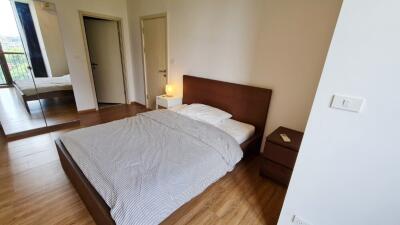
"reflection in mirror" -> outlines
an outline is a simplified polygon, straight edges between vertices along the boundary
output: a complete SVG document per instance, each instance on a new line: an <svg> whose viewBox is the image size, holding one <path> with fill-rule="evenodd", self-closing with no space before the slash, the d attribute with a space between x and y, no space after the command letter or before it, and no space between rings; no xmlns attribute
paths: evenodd
<svg viewBox="0 0 400 225"><path fill-rule="evenodd" d="M4 49L0 51L0 60L2 67L0 74L0 82L2 86L0 90L0 120L6 135L44 127L66 123L79 120L73 94L71 81L59 26L55 4L42 1L24 0L0 0L0 43Z"/></svg>
<svg viewBox="0 0 400 225"><path fill-rule="evenodd" d="M36 35L42 44L44 49L43 54L45 55L44 59L47 69L47 74L35 79L40 100L46 120L48 126L56 125L73 121L78 120L78 116L73 93L71 80L65 52L60 29L59 26L56 6L54 3L39 1L32 1L30 6L36 27L41 31Z"/></svg>
<svg viewBox="0 0 400 225"><path fill-rule="evenodd" d="M15 19L11 2L7 1L0 1L0 61L1 65L0 80L0 100L0 119L3 130L6 135L13 134L29 130L45 127L46 125L39 101L28 104L27 98L37 98L37 94L32 74L30 70L30 63L21 37L19 33L18 25Z"/></svg>

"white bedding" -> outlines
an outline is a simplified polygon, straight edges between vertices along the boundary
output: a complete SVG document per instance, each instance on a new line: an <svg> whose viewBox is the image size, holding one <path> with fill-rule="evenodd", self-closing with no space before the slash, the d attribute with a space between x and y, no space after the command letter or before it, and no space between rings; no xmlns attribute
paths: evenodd
<svg viewBox="0 0 400 225"><path fill-rule="evenodd" d="M212 124L230 135L240 144L241 144L251 137L255 132L255 128L253 125L245 123L231 119L224 119L223 121L216 124ZM182 105L178 105L169 109L169 110L180 113L183 109L187 107L189 105L183 104Z"/></svg>
<svg viewBox="0 0 400 225"><path fill-rule="evenodd" d="M228 119L232 117L232 115L224 111L214 107L209 106L204 104L194 103L180 109L176 111L181 114L189 117L193 119L208 123L214 125L218 124L219 123L224 120Z"/></svg>
<svg viewBox="0 0 400 225"><path fill-rule="evenodd" d="M216 126L230 135L240 144L241 144L251 137L255 132L255 127L252 125L234 120L232 119L226 119L220 123L216 125Z"/></svg>
<svg viewBox="0 0 400 225"><path fill-rule="evenodd" d="M62 135L61 139L74 160L111 209L111 215L117 224L159 224L173 212L192 198L199 194L211 184L233 169L235 165L242 157L243 153L238 144L231 136L214 126L197 121L168 110L158 110L137 115L137 116L100 125L73 131Z"/></svg>
<svg viewBox="0 0 400 225"><path fill-rule="evenodd" d="M35 78L36 90L32 79L18 80L14 81L15 83L18 87L25 95L29 96L33 95L37 93L44 93L55 91L68 90L72 90L72 86L71 82L70 75L66 75L58 77L57 77ZM37 88L37 92L36 91Z"/></svg>

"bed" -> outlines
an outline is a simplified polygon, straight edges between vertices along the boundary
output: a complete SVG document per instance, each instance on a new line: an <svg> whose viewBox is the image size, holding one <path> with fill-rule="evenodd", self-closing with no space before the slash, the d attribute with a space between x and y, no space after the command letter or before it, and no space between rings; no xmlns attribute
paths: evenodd
<svg viewBox="0 0 400 225"><path fill-rule="evenodd" d="M183 104L189 104L200 103L215 107L230 113L233 116L218 127L188 118L168 110L159 110L118 121L81 130L56 140L56 144L62 166L97 224L148 224L157 224L167 217L175 210L203 191L211 184L233 169L242 156L259 151L268 111L272 90L229 83L185 75L183 79ZM144 169L135 166L144 162L150 169ZM133 155L142 161L125 160ZM135 202L133 210L127 201ZM80 151L79 148L89 148L93 150ZM238 130L244 130L249 131L244 135ZM114 191L124 198L116 197ZM197 171L206 171L206 175ZM161 162L156 166L152 165L157 162ZM235 131L242 135L234 135ZM143 170L137 177L135 174ZM117 148L116 152L109 151ZM143 135L138 138L134 135ZM94 167L98 169L88 169Z"/></svg>
<svg viewBox="0 0 400 225"><path fill-rule="evenodd" d="M35 85L31 79L18 80L14 81L14 86L16 90L28 113L30 113L29 104L28 106L28 101L32 101L42 99L46 99L60 97L69 97L73 96L72 84L71 83L70 75L65 75L57 77L35 78Z"/></svg>

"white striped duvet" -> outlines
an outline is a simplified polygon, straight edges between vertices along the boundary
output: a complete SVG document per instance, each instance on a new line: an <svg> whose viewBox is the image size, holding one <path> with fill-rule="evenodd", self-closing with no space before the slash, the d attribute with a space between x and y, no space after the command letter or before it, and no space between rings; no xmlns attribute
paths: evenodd
<svg viewBox="0 0 400 225"><path fill-rule="evenodd" d="M160 110L145 113L129 118L105 124L77 130L64 134L61 138L72 157L88 179L111 209L111 215L117 224L144 224L148 225L160 223L178 208L200 193L208 186L233 169L235 165L242 157L242 152L237 142L230 136L218 128L186 117L168 110Z"/></svg>

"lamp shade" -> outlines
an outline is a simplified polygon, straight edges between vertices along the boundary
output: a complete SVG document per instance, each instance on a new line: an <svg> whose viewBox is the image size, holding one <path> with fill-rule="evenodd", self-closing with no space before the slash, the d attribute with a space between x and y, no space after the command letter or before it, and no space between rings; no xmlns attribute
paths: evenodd
<svg viewBox="0 0 400 225"><path fill-rule="evenodd" d="M165 91L167 96L170 97L172 97L173 93L173 89L172 85L168 84L165 86Z"/></svg>

